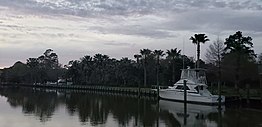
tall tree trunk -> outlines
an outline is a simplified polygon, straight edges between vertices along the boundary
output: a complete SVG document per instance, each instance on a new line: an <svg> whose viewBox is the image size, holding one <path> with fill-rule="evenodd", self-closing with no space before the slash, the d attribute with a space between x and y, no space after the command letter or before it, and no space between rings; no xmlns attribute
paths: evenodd
<svg viewBox="0 0 262 127"><path fill-rule="evenodd" d="M157 83L157 97L159 100L159 56L157 56L157 73L156 77Z"/></svg>
<svg viewBox="0 0 262 127"><path fill-rule="evenodd" d="M262 104L262 74L259 75L260 85L260 100Z"/></svg>
<svg viewBox="0 0 262 127"><path fill-rule="evenodd" d="M33 76L32 71L31 69L30 75L31 81L30 81L32 84L33 80Z"/></svg>
<svg viewBox="0 0 262 127"><path fill-rule="evenodd" d="M138 80L138 97L140 97L140 91L141 87L140 89L141 85L141 81L139 77ZM137 69L141 68L140 67L139 61L139 57L137 57Z"/></svg>
<svg viewBox="0 0 262 127"><path fill-rule="evenodd" d="M239 77L240 65L240 57L241 56L237 55L237 60L235 61L237 62L236 65L235 73L236 71L235 80L235 89L239 95L240 96L239 90L238 86L239 88L239 79L240 81Z"/></svg>
<svg viewBox="0 0 262 127"><path fill-rule="evenodd" d="M221 109L221 98L222 100L221 95L221 65L220 54L218 54L218 85L219 99L219 109Z"/></svg>
<svg viewBox="0 0 262 127"><path fill-rule="evenodd" d="M146 83L147 77L146 69L145 60L144 62L144 66L143 64L144 72L144 87L146 87L147 81Z"/></svg>
<svg viewBox="0 0 262 127"><path fill-rule="evenodd" d="M173 59L172 68L172 86L175 82L175 63Z"/></svg>
<svg viewBox="0 0 262 127"><path fill-rule="evenodd" d="M199 62L200 58L200 43L198 41L197 46L197 66L195 67L199 68L199 64L200 60Z"/></svg>

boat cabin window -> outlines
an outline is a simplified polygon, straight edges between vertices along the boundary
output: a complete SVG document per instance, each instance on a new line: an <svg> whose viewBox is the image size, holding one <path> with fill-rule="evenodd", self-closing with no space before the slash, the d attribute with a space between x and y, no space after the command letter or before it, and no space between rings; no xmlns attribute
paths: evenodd
<svg viewBox="0 0 262 127"><path fill-rule="evenodd" d="M184 86L180 85L175 88L176 89L184 90ZM186 88L188 90L190 90L187 85Z"/></svg>
<svg viewBox="0 0 262 127"><path fill-rule="evenodd" d="M190 70L184 69L183 71L182 69L181 79L189 79L195 81L196 79L196 72L192 70Z"/></svg>

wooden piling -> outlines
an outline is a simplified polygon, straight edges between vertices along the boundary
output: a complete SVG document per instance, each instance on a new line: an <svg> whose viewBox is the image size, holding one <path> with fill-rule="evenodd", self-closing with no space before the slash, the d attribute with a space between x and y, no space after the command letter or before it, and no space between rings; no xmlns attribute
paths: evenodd
<svg viewBox="0 0 262 127"><path fill-rule="evenodd" d="M184 125L188 124L187 123L187 89L186 85L187 81L185 79L184 81Z"/></svg>

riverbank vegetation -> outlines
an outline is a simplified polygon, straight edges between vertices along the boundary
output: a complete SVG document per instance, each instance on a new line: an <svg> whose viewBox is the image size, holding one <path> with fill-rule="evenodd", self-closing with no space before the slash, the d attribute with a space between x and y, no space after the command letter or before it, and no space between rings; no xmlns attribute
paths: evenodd
<svg viewBox="0 0 262 127"><path fill-rule="evenodd" d="M224 40L217 39L212 42L205 34L197 34L191 37L192 43L197 44L197 61L192 57L181 54L181 50L174 47L170 49L160 50L142 49L135 54L133 58L128 58L126 57L119 59L112 58L105 54L95 54L94 56L86 55L77 60L70 61L67 65L63 66L59 63L57 54L51 49L47 49L43 54L36 58L28 58L26 63L19 62L19 61L9 68L2 69L0 72L0 82L23 83L38 83L55 82L60 78L66 79L71 81L76 85L102 85L115 86L148 87L158 84L164 86L171 85L180 79L180 69L189 67L193 68L198 67L207 69L208 84L220 82L229 87L234 87L237 89L240 87L244 88L248 83L251 88L258 88L260 83L259 71L262 61L262 54L258 55L254 52L253 47L252 38L248 36L243 36L242 32L238 31ZM200 43L206 44L210 45L206 52L206 59L204 60L200 59Z"/></svg>

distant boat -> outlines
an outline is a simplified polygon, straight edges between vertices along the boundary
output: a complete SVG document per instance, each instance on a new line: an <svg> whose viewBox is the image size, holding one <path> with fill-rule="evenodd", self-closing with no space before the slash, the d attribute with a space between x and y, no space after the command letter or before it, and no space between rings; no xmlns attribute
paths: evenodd
<svg viewBox="0 0 262 127"><path fill-rule="evenodd" d="M173 101L177 101L184 102L184 80L186 81L187 101L187 103L206 104L209 105L216 105L219 103L218 98L219 100L219 96L217 95L213 95L208 91L207 87L206 83L207 84L206 78L205 71L204 69L193 69L187 68L189 69L182 69L181 77L179 81L174 84L173 86L169 86L168 88L164 89L160 89L159 92L160 99L164 99ZM221 103L224 104L225 102L225 97L223 96L221 96Z"/></svg>
<svg viewBox="0 0 262 127"><path fill-rule="evenodd" d="M72 85L73 83L69 80L61 78L59 79L58 79L57 83L58 81L58 85Z"/></svg>

